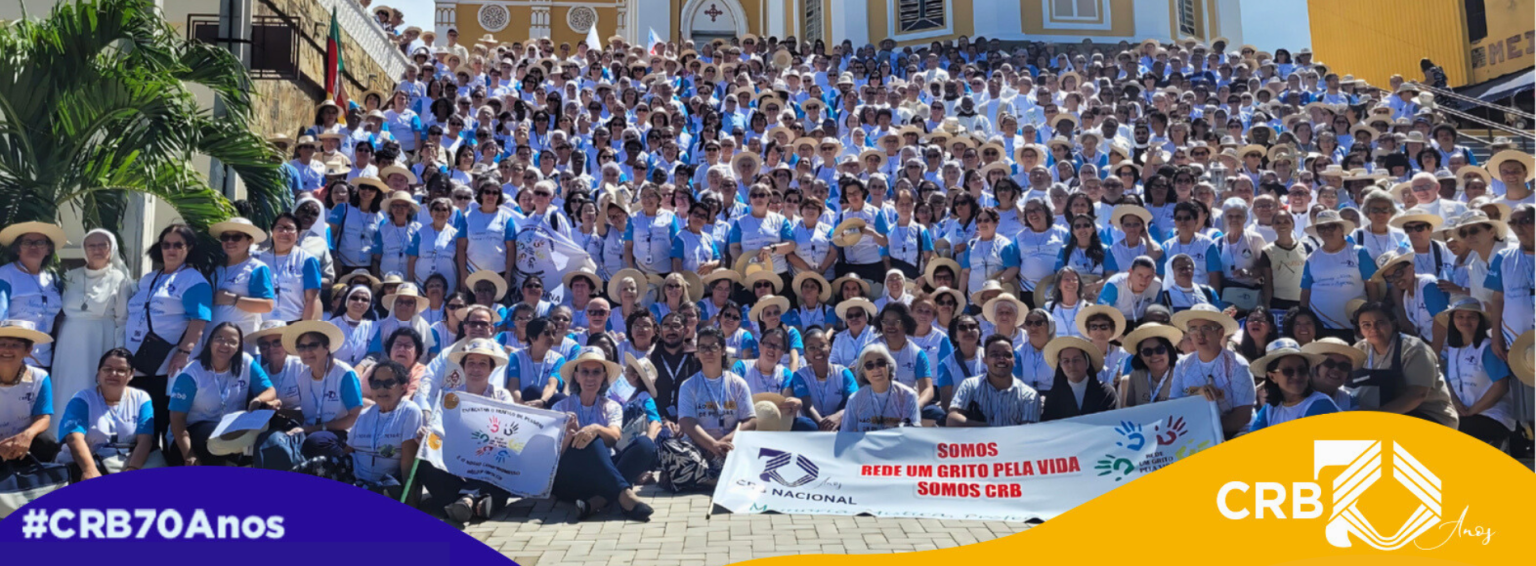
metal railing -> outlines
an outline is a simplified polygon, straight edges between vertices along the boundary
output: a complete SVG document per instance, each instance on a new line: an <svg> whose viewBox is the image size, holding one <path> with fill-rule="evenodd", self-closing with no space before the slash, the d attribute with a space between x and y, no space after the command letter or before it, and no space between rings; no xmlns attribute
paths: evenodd
<svg viewBox="0 0 1536 566"><path fill-rule="evenodd" d="M320 5L329 10L335 7L339 26L383 69L387 76L378 78L390 81L398 81L403 75L410 62L389 34L382 29L373 17L355 0L317 0ZM372 80L364 81L372 88Z"/></svg>
<svg viewBox="0 0 1536 566"><path fill-rule="evenodd" d="M1479 99L1465 96L1447 89L1442 89L1414 81L1413 84L1427 92L1433 93L1438 100L1452 99L1466 102L1484 108L1518 116L1536 122L1536 115L1532 114L1511 106L1501 106Z"/></svg>
<svg viewBox="0 0 1536 566"><path fill-rule="evenodd" d="M1529 152L1536 147L1536 134L1510 125L1490 120L1437 103L1434 109L1437 113L1454 118L1466 124L1473 124L1489 131L1489 136L1494 136L1495 130L1504 137L1509 137L1521 151ZM1424 91L1435 95L1438 103L1443 93L1448 93L1450 98L1469 101L1482 108L1495 112L1507 112L1524 117L1530 115L1516 108L1501 106L1477 99L1467 97L1417 82L1410 82ZM1487 139L1470 134L1461 130L1458 135L1478 142L1486 146L1494 144L1495 139ZM1383 93L1388 96L1392 96L1392 91L1369 84L1368 90Z"/></svg>

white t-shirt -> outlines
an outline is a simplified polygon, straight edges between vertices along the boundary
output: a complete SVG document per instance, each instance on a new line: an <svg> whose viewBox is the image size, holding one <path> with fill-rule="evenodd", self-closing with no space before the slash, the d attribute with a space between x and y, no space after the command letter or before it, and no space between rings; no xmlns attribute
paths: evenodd
<svg viewBox="0 0 1536 566"><path fill-rule="evenodd" d="M849 399L840 428L841 432L869 432L904 426L921 426L921 415L916 391L907 386L892 382L885 393L877 393L867 384L859 388Z"/></svg>
<svg viewBox="0 0 1536 566"><path fill-rule="evenodd" d="M701 371L684 381L679 391L678 406L680 418L694 418L705 432L717 438L734 431L738 423L755 417L749 386L743 378L730 372L722 372L722 376L712 379L704 377Z"/></svg>
<svg viewBox="0 0 1536 566"><path fill-rule="evenodd" d="M415 439L423 424L423 412L415 403L401 402L393 411L381 412L379 405L372 405L365 408L356 420L348 436L347 443L353 450L354 475L359 479L370 482L379 482L385 475L394 474L400 479L401 448L404 442Z"/></svg>

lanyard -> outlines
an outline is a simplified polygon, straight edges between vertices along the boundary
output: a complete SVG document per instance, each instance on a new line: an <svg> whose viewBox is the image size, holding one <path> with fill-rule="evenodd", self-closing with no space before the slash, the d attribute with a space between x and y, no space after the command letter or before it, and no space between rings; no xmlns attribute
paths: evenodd
<svg viewBox="0 0 1536 566"><path fill-rule="evenodd" d="M662 363L663 368L667 370L668 376L675 384L679 381L677 377L687 360L687 356L680 356L678 363L674 366L667 363L664 356L659 356L658 358Z"/></svg>
<svg viewBox="0 0 1536 566"><path fill-rule="evenodd" d="M710 386L708 377L703 376L702 371L699 376L704 378L703 385L710 400L714 402L716 408L718 421L723 426L725 421L726 409L725 403L729 389L729 385L726 381L727 372L723 372L719 378L721 382L718 392Z"/></svg>

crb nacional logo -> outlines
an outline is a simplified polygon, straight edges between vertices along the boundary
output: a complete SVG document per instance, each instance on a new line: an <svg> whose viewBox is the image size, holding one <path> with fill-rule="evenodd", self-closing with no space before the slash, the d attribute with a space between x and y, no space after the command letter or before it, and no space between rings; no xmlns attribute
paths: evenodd
<svg viewBox="0 0 1536 566"><path fill-rule="evenodd" d="M1335 547L1348 548L1352 546L1351 536L1378 550L1389 551L1403 547L1438 524L1442 515L1442 481L1398 442L1391 442L1389 451L1382 441L1362 440L1314 440L1312 480L1322 480L1324 469L1344 467L1331 481L1331 494L1324 534L1327 541ZM1317 519L1323 517L1325 508L1321 500L1322 488L1317 482L1291 482L1288 490L1283 483L1230 481L1221 487L1217 495L1217 508L1224 517L1234 520L1265 519L1267 514L1276 519L1287 519L1283 506L1290 499L1290 519ZM1405 521L1384 535L1357 505L1362 497L1375 486L1378 492L1390 490L1390 484L1381 481L1387 475L1417 500L1417 505ZM1253 508L1238 503L1243 499L1232 492L1251 493Z"/></svg>
<svg viewBox="0 0 1536 566"><path fill-rule="evenodd" d="M784 451L762 448L759 454L759 458L766 458L762 472L759 477L764 481L771 481L790 488L799 487L816 480L819 474L819 469L815 463L805 457Z"/></svg>

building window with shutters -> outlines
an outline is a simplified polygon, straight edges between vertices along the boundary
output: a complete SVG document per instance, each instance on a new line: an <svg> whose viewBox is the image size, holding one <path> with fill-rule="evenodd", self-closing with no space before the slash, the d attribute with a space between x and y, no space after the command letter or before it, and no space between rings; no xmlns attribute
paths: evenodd
<svg viewBox="0 0 1536 566"><path fill-rule="evenodd" d="M1488 30L1485 0L1464 0L1468 40L1472 44L1485 38L1488 34Z"/></svg>
<svg viewBox="0 0 1536 566"><path fill-rule="evenodd" d="M1177 0L1178 23L1180 32L1187 35L1197 35L1195 0Z"/></svg>
<svg viewBox="0 0 1536 566"><path fill-rule="evenodd" d="M1050 0L1051 12L1051 20L1067 21L1090 20L1100 20L1100 0Z"/></svg>
<svg viewBox="0 0 1536 566"><path fill-rule="evenodd" d="M899 0L898 5L899 32L918 32L946 28L946 9L944 0Z"/></svg>
<svg viewBox="0 0 1536 566"><path fill-rule="evenodd" d="M817 40L825 40L823 28L823 0L804 0L804 23L802 27L804 31L804 38L806 42L813 42Z"/></svg>

